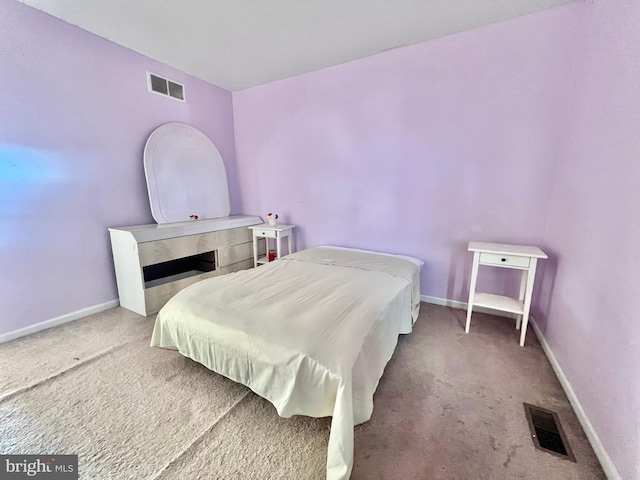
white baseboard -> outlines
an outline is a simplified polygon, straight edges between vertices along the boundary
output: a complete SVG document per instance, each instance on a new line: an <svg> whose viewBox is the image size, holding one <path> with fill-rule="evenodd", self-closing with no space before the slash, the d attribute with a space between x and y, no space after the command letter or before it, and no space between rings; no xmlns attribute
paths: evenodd
<svg viewBox="0 0 640 480"><path fill-rule="evenodd" d="M605 449L568 380L544 336L538 327L533 316L530 316L530 323L571 405L603 469L605 474L609 480L623 480ZM467 310L467 302L458 301L423 295L421 295L421 301L433 304ZM515 315L507 312L495 311L477 306L474 311L515 318Z"/></svg>
<svg viewBox="0 0 640 480"><path fill-rule="evenodd" d="M116 299L102 304L92 306L51 319L10 332L4 334L0 334L0 344L8 342L12 340L44 330L80 319L88 316L97 313L119 306L119 300Z"/></svg>
<svg viewBox="0 0 640 480"><path fill-rule="evenodd" d="M463 309L467 309L467 303L463 302L425 295L421 295L421 301L428 303L454 308Z"/></svg>

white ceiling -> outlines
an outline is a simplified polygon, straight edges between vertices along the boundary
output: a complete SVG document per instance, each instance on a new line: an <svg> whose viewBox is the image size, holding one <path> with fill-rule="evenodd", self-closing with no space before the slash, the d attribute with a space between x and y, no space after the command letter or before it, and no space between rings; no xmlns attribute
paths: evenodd
<svg viewBox="0 0 640 480"><path fill-rule="evenodd" d="M569 3L574 0L17 0L164 63L231 91L235 91L352 60L401 46L413 44L562 4Z"/></svg>

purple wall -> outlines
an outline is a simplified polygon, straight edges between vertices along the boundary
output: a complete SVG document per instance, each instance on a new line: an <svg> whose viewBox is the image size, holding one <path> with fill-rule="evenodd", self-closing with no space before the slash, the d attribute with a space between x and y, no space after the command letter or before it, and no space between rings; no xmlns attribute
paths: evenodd
<svg viewBox="0 0 640 480"><path fill-rule="evenodd" d="M108 227L152 222L143 171L142 152L147 137L157 126L170 121L183 121L201 129L217 144L227 165L233 211L238 212L232 104L230 93L173 69L14 1L3 1L0 10L0 223L0 335L62 315L117 299L108 232ZM164 75L186 85L187 104L147 92L146 70Z"/></svg>
<svg viewBox="0 0 640 480"><path fill-rule="evenodd" d="M233 94L237 144L237 162L243 208L248 211L281 213L285 221L297 224L297 247L329 243L414 255L427 261L422 276L422 294L466 302L471 255L465 251L468 240L537 244L550 254L550 260L541 262L533 308L540 327L592 425L623 479L640 479L640 416L636 410L640 403L640 330L636 325L640 302L637 292L640 194L640 87L640 3L618 0L576 3L239 92ZM484 271L483 288L513 292L516 286Z"/></svg>
<svg viewBox="0 0 640 480"><path fill-rule="evenodd" d="M422 276L422 294L466 302L471 257L466 248L470 240L543 245L554 158L560 135L558 121L564 103L562 86L568 77L569 35L566 28L570 9L530 16L396 50L233 94L238 166L244 210L265 213L276 210L286 221L297 224L296 234L298 247L329 243L412 255L427 261ZM478 283L504 292L504 272L482 271Z"/></svg>
<svg viewBox="0 0 640 480"><path fill-rule="evenodd" d="M638 320L640 313L639 277L640 218L640 1L611 1L585 3L579 10L580 42L575 57L562 133L563 140L558 153L545 240L554 258L544 279L544 293L536 319L622 479L640 479L640 324Z"/></svg>

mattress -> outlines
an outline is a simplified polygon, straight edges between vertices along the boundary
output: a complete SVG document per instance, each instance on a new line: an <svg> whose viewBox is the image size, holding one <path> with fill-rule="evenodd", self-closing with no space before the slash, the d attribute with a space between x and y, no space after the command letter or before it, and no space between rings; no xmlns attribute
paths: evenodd
<svg viewBox="0 0 640 480"><path fill-rule="evenodd" d="M369 253L318 247L292 254L258 268L201 281L181 291L166 304L158 314L151 341L152 346L174 349L212 370L246 386L273 404L281 417L299 414L314 417L332 416L327 456L327 479L349 479L353 463L353 427L370 419L373 409L373 395L387 363L393 354L399 333L409 333L419 308L419 266L405 259Z"/></svg>

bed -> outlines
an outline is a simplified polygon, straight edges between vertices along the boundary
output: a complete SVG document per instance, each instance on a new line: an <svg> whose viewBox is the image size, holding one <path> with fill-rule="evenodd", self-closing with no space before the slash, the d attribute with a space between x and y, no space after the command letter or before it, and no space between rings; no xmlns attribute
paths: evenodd
<svg viewBox="0 0 640 480"><path fill-rule="evenodd" d="M387 363L393 354L399 334L410 333L419 311L420 294L419 277L422 262L416 259L356 250L327 247L317 247L301 251L257 268L201 281L181 291L158 312L150 346L174 349L212 370L246 386L273 404L280 416L304 415L314 417L332 416L327 456L327 480L349 479L353 464L353 427L370 419L373 409L373 395Z"/></svg>

